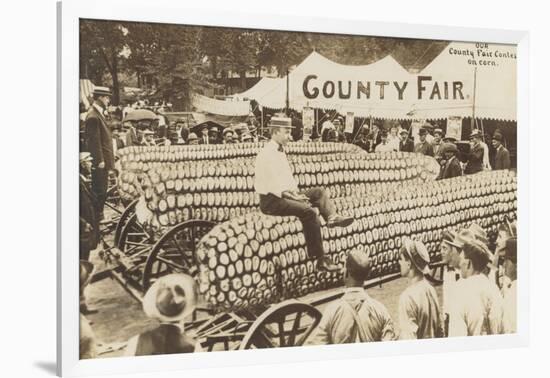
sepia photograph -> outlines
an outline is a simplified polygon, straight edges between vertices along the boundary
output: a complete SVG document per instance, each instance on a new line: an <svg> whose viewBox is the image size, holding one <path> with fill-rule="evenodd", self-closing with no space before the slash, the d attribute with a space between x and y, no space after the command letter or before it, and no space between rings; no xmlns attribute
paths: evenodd
<svg viewBox="0 0 550 378"><path fill-rule="evenodd" d="M69 268L79 272L79 360L295 347L418 340L515 334L518 330L517 280L518 54L514 44L391 37L81 18L78 22L78 118L79 146L79 266Z"/></svg>

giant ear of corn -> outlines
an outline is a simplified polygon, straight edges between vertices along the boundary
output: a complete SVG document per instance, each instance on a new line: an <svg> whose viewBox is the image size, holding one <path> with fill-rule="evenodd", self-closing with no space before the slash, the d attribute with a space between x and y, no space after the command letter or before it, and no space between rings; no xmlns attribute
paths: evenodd
<svg viewBox="0 0 550 378"><path fill-rule="evenodd" d="M426 244L433 262L438 260L441 234L444 230L466 227L473 222L479 223L486 231L495 232L498 224L504 221L505 217L516 219L516 175L510 171L492 171L440 181L410 184L406 187L394 184L392 189L378 197L355 195L342 197L335 200L339 212L355 216L356 221L347 228L328 228L323 223L322 233L325 252L334 262L342 267L350 250L356 249L369 255L372 260L371 279L398 271L397 261L401 242L403 236L418 238ZM301 223L296 217L278 217L252 212L231 219L216 226L200 241L196 251L196 259L199 264L199 291L213 307L221 311L228 311L265 305L323 289L338 286L343 283L343 274L316 271L313 260L308 257Z"/></svg>
<svg viewBox="0 0 550 378"><path fill-rule="evenodd" d="M210 220L218 222L227 220L258 209L259 198L254 191L254 165L255 155L262 146L258 144L239 145L217 145L133 148L128 151L124 150L121 158L122 172L120 178L120 195L128 200L141 196L150 212L142 221L155 232L161 232L165 228L190 219ZM305 190L319 185L328 189L332 198L352 196L380 195L389 191L388 184L399 182L405 185L433 179L437 173L437 164L434 159L417 154L399 152L367 154L356 146L338 143L319 144L313 143L289 143L288 152L290 164L300 188ZM191 154L201 151L199 160L188 160ZM241 156L237 157L234 151L241 151Z"/></svg>

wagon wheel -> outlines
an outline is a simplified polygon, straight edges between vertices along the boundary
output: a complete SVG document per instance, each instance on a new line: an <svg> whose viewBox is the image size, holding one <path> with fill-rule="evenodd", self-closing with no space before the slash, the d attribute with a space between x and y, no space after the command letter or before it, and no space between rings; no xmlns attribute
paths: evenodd
<svg viewBox="0 0 550 378"><path fill-rule="evenodd" d="M298 346L302 346L311 333L319 324L322 314L314 307L295 300L288 300L272 307L266 311L253 323L240 344L239 349L252 349L281 347Z"/></svg>
<svg viewBox="0 0 550 378"><path fill-rule="evenodd" d="M105 205L109 207L119 214L121 211L119 208L121 204L121 199L118 190L118 174L115 170L115 172L109 172L108 182L108 186L106 196L106 200Z"/></svg>
<svg viewBox="0 0 550 378"><path fill-rule="evenodd" d="M158 278L174 272L184 272L191 275L196 274L197 265L195 259L195 253L196 247L201 238L213 228L216 224L215 222L203 220L189 220L175 226L169 230L156 242L148 256L144 267L142 288L146 291L152 283Z"/></svg>
<svg viewBox="0 0 550 378"><path fill-rule="evenodd" d="M138 201L139 200L135 200L129 204L122 213L119 219L115 230L114 241L115 246L119 247L119 243L121 234L129 219L133 216L135 212L135 208Z"/></svg>

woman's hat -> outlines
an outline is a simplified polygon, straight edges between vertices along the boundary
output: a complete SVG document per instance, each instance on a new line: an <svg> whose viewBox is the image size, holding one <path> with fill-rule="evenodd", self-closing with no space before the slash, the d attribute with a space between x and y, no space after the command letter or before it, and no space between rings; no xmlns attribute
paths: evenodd
<svg viewBox="0 0 550 378"><path fill-rule="evenodd" d="M157 319L164 322L174 322L182 320L194 311L196 303L195 281L188 275L181 273L177 273L164 276L158 279L148 290L143 299L143 310L148 317Z"/></svg>

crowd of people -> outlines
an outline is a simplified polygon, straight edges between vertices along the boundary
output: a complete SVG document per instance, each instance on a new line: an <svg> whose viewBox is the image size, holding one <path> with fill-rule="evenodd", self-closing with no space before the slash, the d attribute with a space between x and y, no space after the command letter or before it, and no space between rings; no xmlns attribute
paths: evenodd
<svg viewBox="0 0 550 378"><path fill-rule="evenodd" d="M401 274L409 283L399 298L397 319L393 319L384 305L370 297L362 286L370 273L370 257L364 253L349 252L346 264L344 295L326 308L319 325L307 343L316 345L401 339L415 339L512 333L516 331L516 282L517 246L515 225L508 222L500 226L495 250L490 251L488 236L479 225L473 224L468 229L448 230L442 235L441 254L445 266L442 303L428 278L430 274L430 257L423 242L407 238L403 238L399 259ZM339 270L325 255L321 238L319 214L312 208L318 208L328 227L348 227L355 219L337 214L323 187L301 192L291 172L284 148L291 139L292 119L282 116L273 116L268 125L271 138L256 157L255 188L260 197L260 209L264 214L297 216L302 222L309 256L317 259L316 269L331 271ZM98 244L98 235L89 231L97 228L102 218L107 191L107 173L114 168L116 150L120 136L113 137L105 112L109 105L111 93L107 88L95 87L93 104L85 118L85 150L80 154L81 170L80 248L81 270L81 315L87 312L84 291L94 266L88 262L89 252ZM129 355L142 355L197 352L201 350L199 343L185 333L184 320L194 309L196 302L195 282L183 274L171 274L157 280L146 293L143 303L144 314L159 321L158 327L135 336L130 340L125 352ZM432 130L427 123L420 130L418 144L413 143L407 130L392 128L389 133L376 127L366 135L362 135L357 143L368 151L413 151L436 157L442 167L439 179L475 173L486 168L487 146L483 144L481 134L475 130L471 136L471 147L465 163L457 159L458 147L438 129ZM188 131L183 123L178 130L178 140L183 139L186 144L232 143L258 138L255 128L246 125L240 133L231 127L221 131L214 127L201 129L200 136ZM81 321L81 358L90 358L96 355L93 331L84 317ZM494 133L492 142L497 152L493 169L505 169L510 167L509 152L502 146L502 135ZM140 131L145 143L153 143L157 132L146 128ZM343 131L336 138L345 138Z"/></svg>
<svg viewBox="0 0 550 378"><path fill-rule="evenodd" d="M343 142L356 144L367 152L387 152L392 151L415 152L434 157L441 166L439 179L450 178L466 174L473 174L485 170L511 169L510 151L505 147L503 134L498 129L491 137L493 156L490 156L489 146L484 142L482 133L478 130L474 130L469 137L469 147L459 151L460 141L453 137L446 136L441 128L434 127L431 123L425 122L419 130L417 143L412 137L410 129L402 128L394 124L388 130L375 123L370 126L366 125L362 126L354 138L344 132L344 126L341 118L336 118L331 122L327 121L323 124L319 137L315 132L311 139L315 141L320 140L324 142Z"/></svg>

